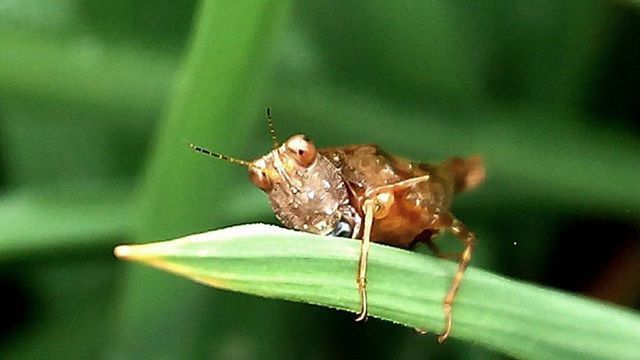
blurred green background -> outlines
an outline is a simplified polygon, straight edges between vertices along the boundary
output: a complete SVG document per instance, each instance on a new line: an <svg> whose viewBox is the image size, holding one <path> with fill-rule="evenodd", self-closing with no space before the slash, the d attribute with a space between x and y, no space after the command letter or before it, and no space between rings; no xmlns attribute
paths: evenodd
<svg viewBox="0 0 640 360"><path fill-rule="evenodd" d="M640 301L640 7L633 1L415 1L289 2L252 0L236 4L216 1L118 0L103 2L80 0L0 1L0 287L5 304L0 309L0 358L231 358L423 358L502 359L502 355L452 339L440 347L432 335L418 336L413 330L373 319L364 324L354 323L352 314L301 304L256 298L203 287L171 275L114 260L112 250L114 244L162 240L200 231L249 222L276 222L265 196L250 185L243 168L193 154L185 147L184 139L245 159L252 159L271 149L263 108L271 104L279 138L306 132L320 147L357 143L375 143L392 153L426 161L440 161L449 156L479 154L487 160L487 184L457 201L454 212L478 233L479 245L472 265L521 279L571 291L638 309Z"/></svg>

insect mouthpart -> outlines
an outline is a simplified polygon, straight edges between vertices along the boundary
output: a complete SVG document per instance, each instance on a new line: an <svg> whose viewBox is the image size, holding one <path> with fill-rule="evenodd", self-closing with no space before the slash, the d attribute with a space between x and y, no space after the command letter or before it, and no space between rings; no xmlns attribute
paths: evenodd
<svg viewBox="0 0 640 360"><path fill-rule="evenodd" d="M257 166L250 166L248 170L249 177L253 184L262 190L266 192L271 191L273 185L266 172L265 169Z"/></svg>
<svg viewBox="0 0 640 360"><path fill-rule="evenodd" d="M343 218L337 223L335 228L334 229L330 234L331 236L348 238L352 238L353 236L353 226L347 221Z"/></svg>

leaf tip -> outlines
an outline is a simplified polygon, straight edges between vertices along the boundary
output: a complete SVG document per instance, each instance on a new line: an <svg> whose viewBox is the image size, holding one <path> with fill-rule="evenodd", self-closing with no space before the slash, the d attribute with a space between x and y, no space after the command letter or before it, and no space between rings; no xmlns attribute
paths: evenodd
<svg viewBox="0 0 640 360"><path fill-rule="evenodd" d="M132 252L132 247L128 245L121 245L115 247L113 252L116 258L126 260L131 258L133 251Z"/></svg>

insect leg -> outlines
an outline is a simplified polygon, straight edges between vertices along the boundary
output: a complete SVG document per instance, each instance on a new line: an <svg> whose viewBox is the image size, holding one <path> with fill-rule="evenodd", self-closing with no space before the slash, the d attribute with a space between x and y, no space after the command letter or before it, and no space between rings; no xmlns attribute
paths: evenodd
<svg viewBox="0 0 640 360"><path fill-rule="evenodd" d="M430 174L404 180L392 184L380 186L369 190L366 195L367 198L372 198L379 194L388 192L390 193L413 186L419 183L429 181Z"/></svg>
<svg viewBox="0 0 640 360"><path fill-rule="evenodd" d="M439 219L441 226L445 227L459 239L463 243L465 247L460 257L457 271L447 294L445 297L443 305L445 320L445 332L439 336L438 341L441 343L445 341L450 334L452 326L452 306L456 295L458 291L463 278L464 273L471 259L476 240L476 235L472 232L459 220L450 213L447 213L440 216Z"/></svg>
<svg viewBox="0 0 640 360"><path fill-rule="evenodd" d="M368 254L370 246L370 237L374 214L380 209L382 204L376 202L376 196L385 193L390 193L428 180L430 175L426 175L402 181L394 184L386 185L375 188L368 192L362 208L365 215L363 234L360 251L360 255L356 280L360 296L360 310L355 321L361 321L367 319L368 308L366 286L367 265L368 261Z"/></svg>
<svg viewBox="0 0 640 360"><path fill-rule="evenodd" d="M366 279L368 256L370 245L370 236L375 208L374 200L370 199L366 199L363 205L363 210L365 214L364 223L364 231L360 249L360 255L356 280L358 287L360 298L360 310L356 319L356 321L366 320L368 311L366 284Z"/></svg>

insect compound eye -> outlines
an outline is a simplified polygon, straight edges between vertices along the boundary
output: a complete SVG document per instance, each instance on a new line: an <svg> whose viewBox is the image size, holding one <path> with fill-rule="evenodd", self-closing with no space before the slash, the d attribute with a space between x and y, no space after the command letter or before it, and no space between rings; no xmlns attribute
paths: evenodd
<svg viewBox="0 0 640 360"><path fill-rule="evenodd" d="M299 164L306 167L312 164L316 158L317 152L316 148L312 141L308 139L303 135L293 135L286 143L286 148Z"/></svg>
<svg viewBox="0 0 640 360"><path fill-rule="evenodd" d="M272 189L272 185L270 180L266 174L262 169L250 167L249 170L249 178L257 187L266 192L268 192Z"/></svg>
<svg viewBox="0 0 640 360"><path fill-rule="evenodd" d="M333 231L332 231L330 235L338 237L351 238L353 234L353 229L352 225L348 222L346 220L342 219L337 224Z"/></svg>

